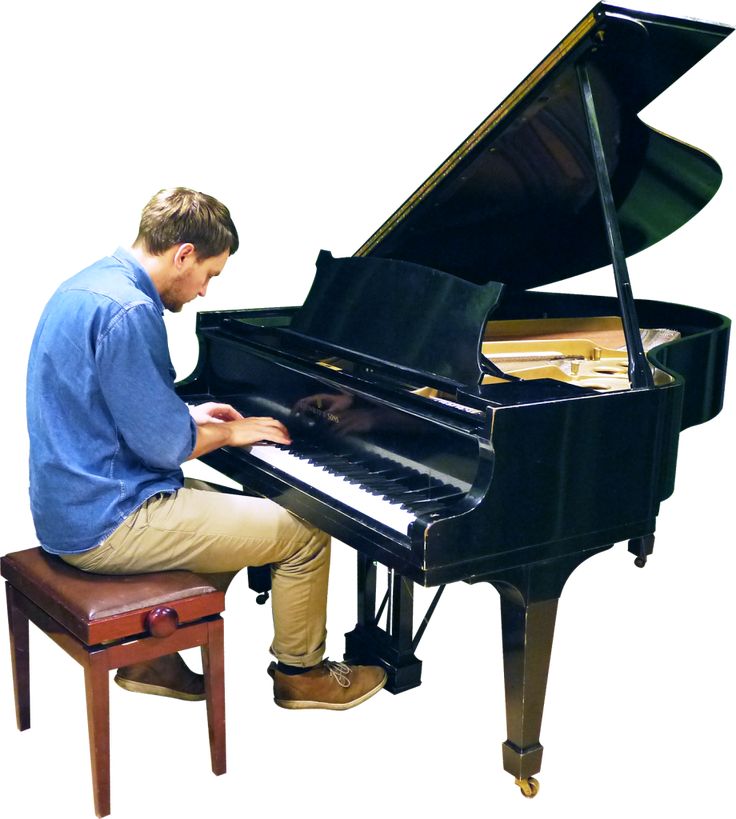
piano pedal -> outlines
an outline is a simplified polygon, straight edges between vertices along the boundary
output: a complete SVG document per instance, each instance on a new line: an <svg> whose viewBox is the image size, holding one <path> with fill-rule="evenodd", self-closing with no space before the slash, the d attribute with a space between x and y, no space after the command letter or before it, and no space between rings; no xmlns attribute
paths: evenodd
<svg viewBox="0 0 736 819"><path fill-rule="evenodd" d="M634 562L637 567L642 568L646 565L648 556L652 554L654 545L655 537L653 533L639 538L630 539L628 546L628 551L636 556Z"/></svg>

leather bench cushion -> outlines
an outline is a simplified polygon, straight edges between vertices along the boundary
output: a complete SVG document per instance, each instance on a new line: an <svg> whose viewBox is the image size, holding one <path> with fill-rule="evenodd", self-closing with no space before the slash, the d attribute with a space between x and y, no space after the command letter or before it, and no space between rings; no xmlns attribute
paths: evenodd
<svg viewBox="0 0 736 819"><path fill-rule="evenodd" d="M68 565L58 557L48 554L38 547L8 554L0 559L0 573L15 588L85 643L92 644L101 639L116 639L145 631L145 619L149 611L157 606L167 605L177 610L180 624L218 613L224 609L224 595L198 574L181 570L132 575L103 575L84 572Z"/></svg>

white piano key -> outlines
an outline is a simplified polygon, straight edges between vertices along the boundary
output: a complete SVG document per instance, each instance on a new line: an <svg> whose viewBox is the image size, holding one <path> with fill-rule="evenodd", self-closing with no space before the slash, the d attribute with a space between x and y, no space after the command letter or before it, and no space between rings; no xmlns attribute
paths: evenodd
<svg viewBox="0 0 736 819"><path fill-rule="evenodd" d="M409 524L417 517L399 504L365 490L360 485L347 480L282 448L266 445L254 445L249 450L250 455L275 467L289 475L394 530L404 535L408 533Z"/></svg>

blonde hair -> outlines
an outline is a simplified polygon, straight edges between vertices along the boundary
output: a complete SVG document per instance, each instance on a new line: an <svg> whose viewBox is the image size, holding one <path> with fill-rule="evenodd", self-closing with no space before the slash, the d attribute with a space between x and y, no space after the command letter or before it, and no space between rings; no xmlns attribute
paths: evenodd
<svg viewBox="0 0 736 819"><path fill-rule="evenodd" d="M238 234L227 207L212 196L183 187L160 190L143 208L137 239L133 242L152 255L161 255L174 245L185 243L193 243L198 258L202 259L217 256L227 250L232 255L237 251L239 244Z"/></svg>

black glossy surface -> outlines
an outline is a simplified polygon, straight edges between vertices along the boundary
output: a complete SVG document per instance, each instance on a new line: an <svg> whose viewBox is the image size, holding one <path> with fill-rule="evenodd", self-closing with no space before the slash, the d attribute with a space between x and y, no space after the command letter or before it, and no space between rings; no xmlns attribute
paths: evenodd
<svg viewBox="0 0 736 819"><path fill-rule="evenodd" d="M478 384L482 376L478 351L487 317L499 300L503 286L494 282L479 286L441 271L414 264L383 259L335 258L327 251L320 251L315 278L304 305L295 314L289 329L321 341L417 372L439 377L460 384ZM407 314L417 317L415 321L407 321Z"/></svg>
<svg viewBox="0 0 736 819"><path fill-rule="evenodd" d="M652 130L638 118L638 112L728 35L731 28L635 12L599 3L590 14L591 26L564 56L532 72L531 87L517 89L397 211L357 253L410 261L449 272L473 282L501 281L516 289L530 288L597 268L611 262L598 197L594 167L575 68L580 60L587 66L600 116L600 125L625 252L629 256L669 235L699 211L716 192L722 177L716 161L698 150Z"/></svg>
<svg viewBox="0 0 736 819"><path fill-rule="evenodd" d="M516 565L643 536L653 531L660 501L672 491L683 394L682 379L650 390L595 393L557 382L529 381L490 385L468 405L485 406L484 412L464 412L377 382L370 394L365 379L293 359L292 355L260 344L262 337L235 337L224 331L231 314L201 315L199 334L202 352L197 374L181 389L183 394L229 401L249 413L274 415L285 422L307 457L401 502L412 499L413 480L419 472L426 484L412 500L428 503L413 510L422 516L405 539L320 496L233 451L217 455L218 468L312 520L336 536L423 584L475 578ZM715 327L713 314L689 309L690 334L705 337ZM611 300L591 304L572 296L572 307L610 308ZM437 493L460 491L444 503ZM563 313L566 297L556 296L554 302ZM256 323L258 310L249 319Z"/></svg>
<svg viewBox="0 0 736 819"><path fill-rule="evenodd" d="M584 560L624 539L642 562L650 552L660 502L673 491L679 430L714 416L722 402L730 322L726 318L693 307L634 301L620 268L626 257L677 229L709 200L720 183L719 167L708 156L648 129L635 114L731 31L723 27L632 12L599 4L565 43L564 53L551 57L499 116L493 115L408 204L351 260L321 255L316 281L303 308L198 314L199 360L195 373L178 387L181 395L193 401L225 400L248 414L273 415L287 423L299 456L417 513L405 536L240 450L219 449L204 461L313 523L358 550L358 622L346 641L346 658L385 666L394 693L420 684L421 664L414 653L412 581L433 586L457 580L491 582L501 594L508 737L503 746L504 767L518 779L530 778L541 766L540 732L557 602L569 574ZM639 353L635 389L599 393L549 379L482 384L479 345L489 310L494 320L623 315L628 341L641 327L677 329L683 337L650 352L647 359L673 377L651 382L643 353ZM619 299L527 292L523 289L609 263L611 251L618 268ZM577 80L579 60L591 82L600 137L596 175ZM386 627L376 611L376 559L390 568ZM438 386L455 406L412 393L412 389Z"/></svg>

